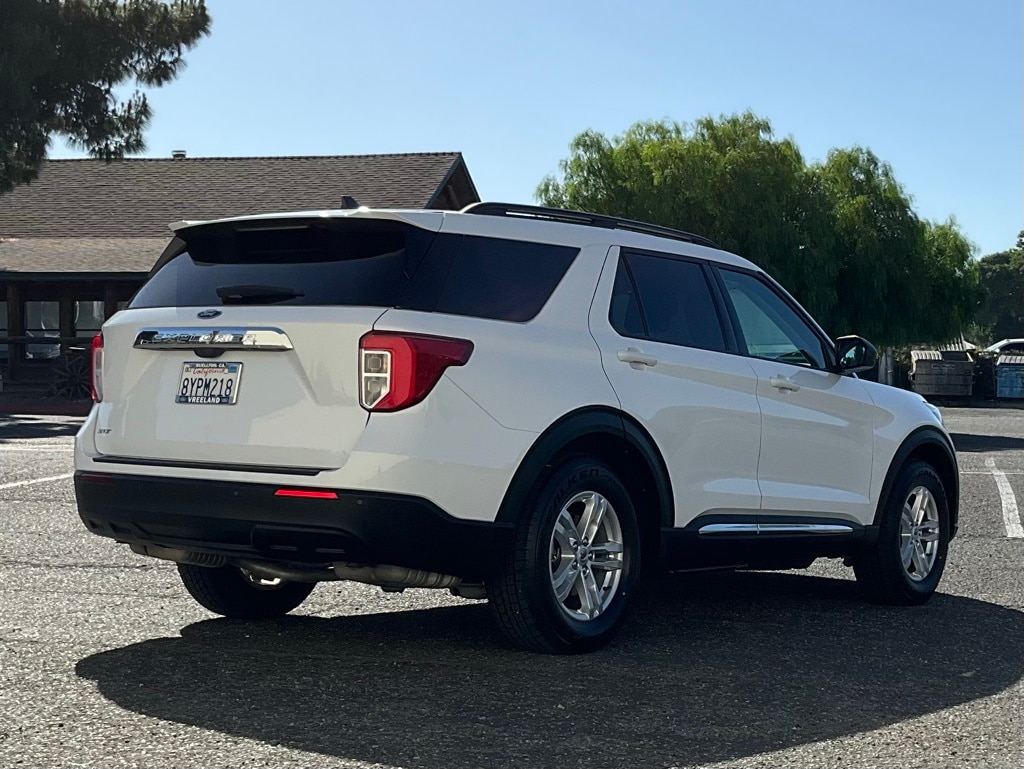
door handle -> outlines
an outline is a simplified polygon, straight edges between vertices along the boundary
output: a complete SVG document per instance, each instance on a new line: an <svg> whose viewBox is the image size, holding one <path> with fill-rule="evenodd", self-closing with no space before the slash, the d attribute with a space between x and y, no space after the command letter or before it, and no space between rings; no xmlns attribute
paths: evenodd
<svg viewBox="0 0 1024 769"><path fill-rule="evenodd" d="M619 361L629 363L632 368L637 369L644 367L653 367L658 363L655 357L644 354L642 350L634 347L630 347L625 350L621 350L617 352L617 357Z"/></svg>
<svg viewBox="0 0 1024 769"><path fill-rule="evenodd" d="M800 386L788 378L780 376L774 376L769 379L770 386L782 392L794 392L799 390Z"/></svg>

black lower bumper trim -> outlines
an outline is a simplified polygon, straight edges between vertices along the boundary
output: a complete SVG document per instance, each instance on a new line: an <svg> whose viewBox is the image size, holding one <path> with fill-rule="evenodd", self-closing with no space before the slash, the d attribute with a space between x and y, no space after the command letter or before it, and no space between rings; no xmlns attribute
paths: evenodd
<svg viewBox="0 0 1024 769"><path fill-rule="evenodd" d="M450 516L430 501L414 496L334 489L337 499L274 496L280 485L258 484L86 472L75 473L75 487L80 517L91 532L123 542L156 545L233 557L297 563L320 564L339 561L370 564L385 563L466 577L484 577L501 558L514 532L510 524L467 521Z"/></svg>

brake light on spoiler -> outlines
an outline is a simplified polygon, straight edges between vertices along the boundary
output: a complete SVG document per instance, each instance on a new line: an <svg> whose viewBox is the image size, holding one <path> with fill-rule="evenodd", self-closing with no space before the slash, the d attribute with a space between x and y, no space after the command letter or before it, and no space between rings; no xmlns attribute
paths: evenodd
<svg viewBox="0 0 1024 769"><path fill-rule="evenodd" d="M397 411L419 403L428 395L448 367L465 365L474 349L470 340L393 332L371 332L361 337L359 355L360 403L368 411L381 412Z"/></svg>

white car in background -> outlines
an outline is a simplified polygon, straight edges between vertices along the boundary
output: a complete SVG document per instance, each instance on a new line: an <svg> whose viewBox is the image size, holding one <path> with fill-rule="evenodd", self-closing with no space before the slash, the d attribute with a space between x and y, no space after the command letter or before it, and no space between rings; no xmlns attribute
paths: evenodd
<svg viewBox="0 0 1024 769"><path fill-rule="evenodd" d="M1012 339L1004 339L984 349L984 353L989 353L993 355L1024 354L1024 339L1018 338Z"/></svg>
<svg viewBox="0 0 1024 769"><path fill-rule="evenodd" d="M958 517L958 471L953 447L937 411L918 395L855 378L876 361L873 347L858 336L832 340L782 288L755 265L696 235L612 217L486 202L459 212L354 209L181 223L150 279L128 306L105 324L93 350L95 406L77 437L75 486L81 518L90 531L129 544L136 553L175 561L187 591L207 609L230 617L272 618L297 608L319 581L356 580L394 590L427 586L490 602L500 626L520 645L543 652L579 652L602 647L618 629L644 570L801 568L820 557L844 558L871 599L896 605L927 601L939 583Z"/></svg>

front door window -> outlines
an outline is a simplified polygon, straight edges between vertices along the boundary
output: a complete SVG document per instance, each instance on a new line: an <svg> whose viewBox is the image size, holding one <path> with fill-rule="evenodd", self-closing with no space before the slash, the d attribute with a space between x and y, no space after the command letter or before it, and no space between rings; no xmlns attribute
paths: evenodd
<svg viewBox="0 0 1024 769"><path fill-rule="evenodd" d="M723 269L721 274L734 309L746 346L749 356L818 369L826 369L826 357L821 339L787 303L765 283L752 275Z"/></svg>

